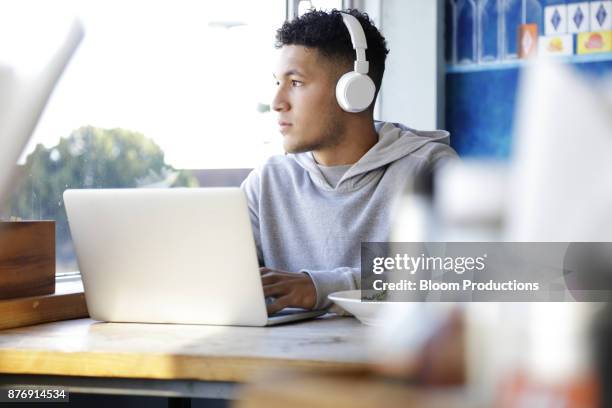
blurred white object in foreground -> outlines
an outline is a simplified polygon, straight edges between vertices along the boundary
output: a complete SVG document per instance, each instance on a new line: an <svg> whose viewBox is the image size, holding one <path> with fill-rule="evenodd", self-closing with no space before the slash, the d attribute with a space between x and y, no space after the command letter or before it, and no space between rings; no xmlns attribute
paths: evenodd
<svg viewBox="0 0 612 408"><path fill-rule="evenodd" d="M612 165L609 154L612 150L612 102L610 88L575 71L571 67L550 61L540 60L523 73L518 101L516 130L508 198L506 205L504 237L505 241L548 242L612 241ZM590 355L589 328L594 314L600 305L593 303L533 303L524 305L523 318L511 332L524 334L520 346L500 361L500 367L525 373L529 382L569 387L589 375L593 370ZM485 344L502 349L511 346L510 338L514 337L509 332L501 337L483 335ZM491 371L485 369L472 380L483 385L494 375ZM501 327L506 318L498 320ZM514 313L506 313L507 318Z"/></svg>
<svg viewBox="0 0 612 408"><path fill-rule="evenodd" d="M507 167L506 163L489 160L476 160L472 159L450 163L442 168L436 176L434 199L435 212L438 225L435 238L440 241L498 241L500 237L504 210L507 199Z"/></svg>
<svg viewBox="0 0 612 408"><path fill-rule="evenodd" d="M30 72L23 72L18 70L19 64L9 66L8 62L0 63L0 206L5 198L3 194L9 183L16 163L30 136L34 130L40 116L55 85L83 36L83 29L81 23L75 20L67 33L62 43L56 44L55 53L43 64L30 68ZM20 39L17 31L11 39L14 43L19 43ZM31 31L32 26L23 21L24 29ZM39 37L44 38L46 33L39 33ZM0 47L0 52L5 51L4 47Z"/></svg>
<svg viewBox="0 0 612 408"><path fill-rule="evenodd" d="M436 187L435 196L440 216L446 221L460 224L474 222L499 223L501 214L506 197L505 190L506 169L504 164L500 162L477 160L467 160L454 162L442 168L436 179Z"/></svg>
<svg viewBox="0 0 612 408"><path fill-rule="evenodd" d="M519 94L518 119L513 158L511 193L507 205L507 228L506 241L612 241L612 161L609 156L612 151L612 102L604 87L583 77L566 66L550 62L540 61L526 71Z"/></svg>

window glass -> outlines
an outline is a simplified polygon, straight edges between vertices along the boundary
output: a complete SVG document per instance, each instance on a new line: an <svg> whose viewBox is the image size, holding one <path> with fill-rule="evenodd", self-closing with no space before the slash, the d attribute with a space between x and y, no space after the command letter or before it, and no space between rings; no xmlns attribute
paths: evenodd
<svg viewBox="0 0 612 408"><path fill-rule="evenodd" d="M49 219L56 221L57 272L77 269L62 199L63 190L71 188L199 186L197 172L203 169L241 169L254 167L271 154L282 153L282 140L269 107L273 89L271 78L275 60L274 33L282 24L286 13L285 0L269 0L258 2L250 0L216 1L180 0L144 1L92 0L83 1L55 0L51 2L39 1L21 1L3 5L0 14L11 17L17 27L38 27L31 32L45 33L47 21L78 17L84 25L85 37L54 92L27 148L21 158L18 172L19 180L8 203L0 209L1 219L13 217L30 220ZM13 57L5 47L5 57L17 59L20 48L32 55L42 55L47 47L42 35L26 37L13 36Z"/></svg>

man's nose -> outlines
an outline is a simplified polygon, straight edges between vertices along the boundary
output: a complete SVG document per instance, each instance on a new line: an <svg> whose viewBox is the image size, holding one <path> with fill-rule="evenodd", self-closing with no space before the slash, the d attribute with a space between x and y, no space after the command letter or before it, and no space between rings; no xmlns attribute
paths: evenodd
<svg viewBox="0 0 612 408"><path fill-rule="evenodd" d="M282 86L279 86L275 94L274 98L272 102L272 107L276 112L280 112L287 111L289 108L289 104L285 96L285 93Z"/></svg>

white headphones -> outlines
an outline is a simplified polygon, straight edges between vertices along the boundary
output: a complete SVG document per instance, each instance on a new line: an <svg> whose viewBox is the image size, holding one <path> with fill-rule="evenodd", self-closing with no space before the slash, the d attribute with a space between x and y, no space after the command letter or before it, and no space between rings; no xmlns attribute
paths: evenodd
<svg viewBox="0 0 612 408"><path fill-rule="evenodd" d="M341 13L344 22L349 32L354 50L356 51L356 59L354 63L354 70L343 75L336 84L336 98L341 108L345 111L355 113L361 112L367 109L373 101L376 89L372 79L368 76L369 64L366 58L365 50L367 49L367 43L364 31L358 19L352 15L345 13Z"/></svg>

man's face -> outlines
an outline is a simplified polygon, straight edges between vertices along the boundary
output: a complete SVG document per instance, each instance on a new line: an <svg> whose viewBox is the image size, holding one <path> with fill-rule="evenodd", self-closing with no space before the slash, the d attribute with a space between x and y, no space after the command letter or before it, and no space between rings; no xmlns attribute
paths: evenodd
<svg viewBox="0 0 612 408"><path fill-rule="evenodd" d="M317 50L297 45L286 45L281 48L276 70L274 76L277 83L277 91L272 104L273 109L278 113L278 123L284 138L284 148L286 152L294 153L325 149L336 146L342 141L343 133L343 112L336 101L335 92L336 82L339 75L333 65L321 56Z"/></svg>

